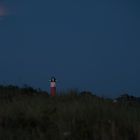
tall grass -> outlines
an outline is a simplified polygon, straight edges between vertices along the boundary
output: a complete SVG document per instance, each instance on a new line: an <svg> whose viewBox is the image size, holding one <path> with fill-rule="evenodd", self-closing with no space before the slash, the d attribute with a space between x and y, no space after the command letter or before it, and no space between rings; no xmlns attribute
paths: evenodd
<svg viewBox="0 0 140 140"><path fill-rule="evenodd" d="M138 104L132 105L134 104L115 103L111 100L107 99L104 99L88 93L83 94L79 94L73 91L70 91L65 94L61 93L59 96L51 97L46 93L28 88L25 89L16 87L0 87L0 140L63 140L140 140L140 105Z"/></svg>

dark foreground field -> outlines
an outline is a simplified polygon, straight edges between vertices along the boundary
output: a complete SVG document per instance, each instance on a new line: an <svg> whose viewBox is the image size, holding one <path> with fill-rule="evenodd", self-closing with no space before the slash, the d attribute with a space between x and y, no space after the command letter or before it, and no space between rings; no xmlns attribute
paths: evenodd
<svg viewBox="0 0 140 140"><path fill-rule="evenodd" d="M58 96L54 97L49 97L47 93L41 91L37 91L31 88L20 88L12 86L5 87L1 86L0 89L0 140L140 140L140 104L137 102L113 102L112 100L100 98L96 96L89 93L84 93L78 94L74 91L70 91L64 95L62 94Z"/></svg>

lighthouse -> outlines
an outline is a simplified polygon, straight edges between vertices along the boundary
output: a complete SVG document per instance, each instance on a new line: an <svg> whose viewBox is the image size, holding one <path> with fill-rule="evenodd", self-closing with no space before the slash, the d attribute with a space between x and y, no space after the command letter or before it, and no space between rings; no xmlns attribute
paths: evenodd
<svg viewBox="0 0 140 140"><path fill-rule="evenodd" d="M56 94L56 78L55 77L51 77L50 84L50 94L51 96L55 96Z"/></svg>

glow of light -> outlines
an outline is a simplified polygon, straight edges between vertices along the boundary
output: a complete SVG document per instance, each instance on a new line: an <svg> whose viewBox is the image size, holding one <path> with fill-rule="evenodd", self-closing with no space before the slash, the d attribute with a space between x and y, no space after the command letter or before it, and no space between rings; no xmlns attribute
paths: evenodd
<svg viewBox="0 0 140 140"><path fill-rule="evenodd" d="M6 7L2 4L0 2L0 17L3 17L7 15L7 11Z"/></svg>

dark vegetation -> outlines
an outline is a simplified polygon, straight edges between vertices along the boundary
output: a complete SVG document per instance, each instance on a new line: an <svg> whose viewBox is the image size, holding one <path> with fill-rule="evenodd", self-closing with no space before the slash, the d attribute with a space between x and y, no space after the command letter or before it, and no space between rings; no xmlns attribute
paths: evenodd
<svg viewBox="0 0 140 140"><path fill-rule="evenodd" d="M106 99L96 96L89 92L83 92L79 93L75 91L70 91L64 94L62 93L54 97L50 97L48 93L40 90L41 89L37 90L27 86L23 88L20 88L16 86L0 86L0 140L140 140L140 101L138 97L134 97L127 94L125 94L117 98L115 101L111 99Z"/></svg>

